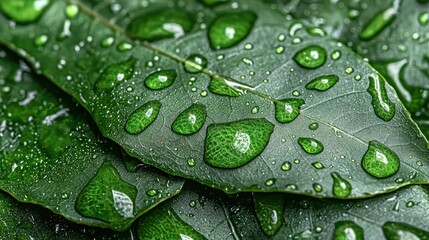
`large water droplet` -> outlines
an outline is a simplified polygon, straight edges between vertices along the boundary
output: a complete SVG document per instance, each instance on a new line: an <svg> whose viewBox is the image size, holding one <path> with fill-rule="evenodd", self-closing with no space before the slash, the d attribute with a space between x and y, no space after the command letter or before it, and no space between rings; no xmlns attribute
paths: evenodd
<svg viewBox="0 0 429 240"><path fill-rule="evenodd" d="M377 35L386 27L391 23L392 23L398 12L399 4L400 4L400 0L395 0L393 6L375 15L362 30L359 36L362 40L369 40L371 39Z"/></svg>
<svg viewBox="0 0 429 240"><path fill-rule="evenodd" d="M177 38L184 36L186 32L189 32L192 28L194 20L192 18L188 13L177 9L171 10L173 9L162 9L139 16L133 19L127 27L127 31L134 37L142 40L153 41L172 37Z"/></svg>
<svg viewBox="0 0 429 240"><path fill-rule="evenodd" d="M231 0L199 0L199 1L208 6L215 6L220 4L229 2Z"/></svg>
<svg viewBox="0 0 429 240"><path fill-rule="evenodd" d="M177 133L187 135L193 134L199 131L203 125L205 121L206 117L206 108L205 106L201 104L195 103L181 113L180 114L175 120L172 125L172 130Z"/></svg>
<svg viewBox="0 0 429 240"><path fill-rule="evenodd" d="M142 132L150 125L154 122L158 115L161 107L161 103L159 101L155 100L154 101L150 101L146 103L139 108L131 114L127 121L125 125L125 130L130 134L139 134Z"/></svg>
<svg viewBox="0 0 429 240"><path fill-rule="evenodd" d="M319 46L315 45L304 48L297 53L295 54L294 59L297 64L303 67L313 69L320 67L326 62L327 54L325 49Z"/></svg>
<svg viewBox="0 0 429 240"><path fill-rule="evenodd" d="M10 18L14 21L20 23L29 23L34 21L38 19L43 13L46 9L49 4L50 4L51 0L2 0L0 3L0 9L6 16Z"/></svg>
<svg viewBox="0 0 429 240"><path fill-rule="evenodd" d="M177 74L175 70L161 70L150 74L151 75L147 76L144 82L147 87L152 90L161 90L166 88L170 86L175 80L177 76Z"/></svg>
<svg viewBox="0 0 429 240"><path fill-rule="evenodd" d="M249 89L252 87L243 84L228 80L227 78L220 76L215 76L213 77L212 77L208 88L212 93L220 95L233 97L237 97L245 93L243 89Z"/></svg>
<svg viewBox="0 0 429 240"><path fill-rule="evenodd" d="M76 201L76 209L82 216L99 219L111 223L119 224L134 217L134 201L138 190L132 185L124 181L115 167L109 163L104 163L96 174L79 194Z"/></svg>
<svg viewBox="0 0 429 240"><path fill-rule="evenodd" d="M370 141L369 144L368 149L362 159L362 166L364 170L372 176L379 178L385 178L394 175L399 169L400 165L400 161L398 155L390 149L384 145L376 141Z"/></svg>
<svg viewBox="0 0 429 240"><path fill-rule="evenodd" d="M394 117L395 113L395 106L393 102L389 98L385 86L385 80L379 73L376 77L369 76L370 84L368 90L372 97L372 104L374 108L375 114L380 118L385 121L390 121Z"/></svg>
<svg viewBox="0 0 429 240"><path fill-rule="evenodd" d="M333 240L364 240L364 232L362 228L362 227L351 221L340 221L335 223L335 229L333 237Z"/></svg>
<svg viewBox="0 0 429 240"><path fill-rule="evenodd" d="M285 199L286 195L277 193L254 193L254 203L256 215L259 222L264 232L267 236L272 236L279 230L283 223L283 215L285 207Z"/></svg>
<svg viewBox="0 0 429 240"><path fill-rule="evenodd" d="M300 107L306 102L302 99L298 99L288 98L290 99L285 99L275 102L275 117L278 122L283 123L287 123L291 122L297 118L300 112Z"/></svg>
<svg viewBox="0 0 429 240"><path fill-rule="evenodd" d="M305 85L306 89L310 90L325 91L331 88L337 83L339 79L338 76L334 75L325 75L327 76L323 76L315 78Z"/></svg>
<svg viewBox="0 0 429 240"><path fill-rule="evenodd" d="M321 153L324 149L324 148L323 144L319 141L315 139L311 138L304 138L302 137L298 139L298 143L305 152L309 154L317 154Z"/></svg>
<svg viewBox="0 0 429 240"><path fill-rule="evenodd" d="M215 167L224 168L234 168L239 167L249 162L261 154L267 145L274 128L274 124L265 119L246 119L234 122L226 123L212 124L207 128L207 132L205 144L205 162Z"/></svg>
<svg viewBox="0 0 429 240"><path fill-rule="evenodd" d="M243 12L228 13L221 15L215 19L209 28L208 35L210 42L211 47L214 49L224 49L232 47L236 45L246 38L252 29L257 18L256 14L252 12L248 11L241 11Z"/></svg>
<svg viewBox="0 0 429 240"><path fill-rule="evenodd" d="M420 14L418 18L418 20L420 24L420 25L424 26L428 25L429 21L429 14L428 12L424 12Z"/></svg>
<svg viewBox="0 0 429 240"><path fill-rule="evenodd" d="M95 84L95 91L99 92L102 91L109 91L111 90L122 82L132 77L133 76L134 68L136 61L137 60L133 58L131 58L126 61L115 64L109 65L111 66L106 67L100 76L97 80Z"/></svg>
<svg viewBox="0 0 429 240"><path fill-rule="evenodd" d="M184 62L184 67L187 72L192 73L196 73L200 72L207 67L208 63L207 59L203 56L199 54L192 54L187 58L185 64Z"/></svg>
<svg viewBox="0 0 429 240"><path fill-rule="evenodd" d="M383 226L382 228L385 236L387 240L427 240L429 235L429 232L423 230L410 225L405 223L393 222L386 222Z"/></svg>
<svg viewBox="0 0 429 240"><path fill-rule="evenodd" d="M340 176L340 174L336 172L332 172L331 175L331 176L333 180L333 186L332 191L334 195L341 198L345 198L349 196L351 192L352 188L350 183L346 180Z"/></svg>

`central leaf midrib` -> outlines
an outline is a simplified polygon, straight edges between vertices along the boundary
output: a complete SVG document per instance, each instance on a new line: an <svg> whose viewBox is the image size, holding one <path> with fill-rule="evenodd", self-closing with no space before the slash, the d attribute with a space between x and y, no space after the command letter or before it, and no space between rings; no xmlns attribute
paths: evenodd
<svg viewBox="0 0 429 240"><path fill-rule="evenodd" d="M78 0L64 0L79 7L84 13L93 18L99 21L104 25L116 32L132 40L142 46L176 61L183 64L189 65L192 67L202 69L201 72L207 75L212 79L219 78L245 86L248 85L230 77L223 76L203 67L196 63L185 59L171 52L158 47L146 41L142 41L134 37L123 28L113 23L103 16ZM339 131L343 133L349 137L366 146L368 146L368 143L357 137L349 133L344 130L337 127L318 118L308 115L301 113L302 116L322 124L335 130ZM245 91L263 98L274 103L281 102L281 101L255 90L253 87L246 88L240 87Z"/></svg>

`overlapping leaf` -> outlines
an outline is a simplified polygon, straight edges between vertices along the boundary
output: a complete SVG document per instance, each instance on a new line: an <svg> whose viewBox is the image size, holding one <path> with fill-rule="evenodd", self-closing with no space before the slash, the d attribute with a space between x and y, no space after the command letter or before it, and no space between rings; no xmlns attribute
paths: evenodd
<svg viewBox="0 0 429 240"><path fill-rule="evenodd" d="M135 219L159 203L178 193L182 186L183 180L169 176L152 169L139 169L136 165L136 160L122 154L119 148L102 138L91 122L84 110L78 106L51 84L41 77L36 77L24 63L6 51L0 50L0 78L1 84L0 101L2 105L0 112L0 188L8 192L20 201L29 202L41 205L73 221L89 225L120 230L128 228Z"/></svg>
<svg viewBox="0 0 429 240"><path fill-rule="evenodd" d="M25 24L15 23L2 15L0 41L24 56L40 71L73 96L90 111L104 134L119 143L132 155L169 173L193 179L228 192L245 191L276 191L293 192L323 197L358 198L393 190L411 183L425 183L428 179L426 142L393 91L376 73L372 68L344 46L323 36L315 29L292 31L297 25L259 1L241 1L209 8L199 2L187 1L176 3L158 1L142 7L139 1L120 1L113 4L99 4L95 2L72 2L79 5L80 11L73 11L76 7L63 1L55 1L37 21ZM182 38L183 32L176 32L178 39L167 39L151 43L140 41L133 42L124 29L137 16L146 15L159 9L190 13L198 23ZM247 38L236 45L224 50L212 50L214 39L209 43L207 29L217 17L231 16L235 13L256 13L256 22ZM373 146L384 146L400 159L399 171L391 171L381 179L368 175L373 171L362 168L361 162L368 149L374 155ZM195 103L205 105L207 116L201 130L191 135L180 135L171 129L179 113L191 107ZM176 72L177 78L173 84L163 90L150 90L145 83L145 78L157 71L170 69ZM335 74L340 79L327 91L309 90L305 87L312 79ZM311 51L298 53L308 47L320 50L320 63L304 63L313 56ZM337 181L349 182L343 186L350 186L348 193L334 194ZM295 120L281 113L291 108L296 116ZM197 73L204 63L204 58L208 60L207 70ZM229 162L236 160L247 163L240 167ZM42 43L35 41L44 35L51 36ZM246 139L253 139L251 148ZM191 55L194 62L185 61ZM206 137L210 129L213 138ZM274 131L268 140L271 129L271 123ZM216 135L225 130L226 135ZM276 117L276 105L280 112ZM221 140L216 136L228 136ZM218 94L235 95L230 97Z"/></svg>

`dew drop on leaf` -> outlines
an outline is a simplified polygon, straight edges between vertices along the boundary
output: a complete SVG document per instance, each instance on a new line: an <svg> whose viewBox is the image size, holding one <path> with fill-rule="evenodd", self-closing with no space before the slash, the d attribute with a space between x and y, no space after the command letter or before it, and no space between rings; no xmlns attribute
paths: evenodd
<svg viewBox="0 0 429 240"><path fill-rule="evenodd" d="M179 115L175 120L172 125L172 127L171 127L173 131L179 134L188 135L193 134L197 132L201 129L204 124L206 117L206 108L205 106L201 104L195 103L181 113Z"/></svg>
<svg viewBox="0 0 429 240"><path fill-rule="evenodd" d="M175 70L162 70L154 72L147 76L144 82L146 86L147 87L152 90L161 90L166 88L170 86L175 80L177 76L177 74Z"/></svg>
<svg viewBox="0 0 429 240"><path fill-rule="evenodd" d="M192 73L196 73L200 72L207 67L208 63L207 59L203 56L200 54L192 54L187 58L185 64L184 62L184 67L187 72Z"/></svg>
<svg viewBox="0 0 429 240"><path fill-rule="evenodd" d="M158 191L154 189L150 189L146 191L146 194L149 196L154 196L158 194Z"/></svg>
<svg viewBox="0 0 429 240"><path fill-rule="evenodd" d="M76 17L79 12L79 10L78 6L71 4L72 5L68 5L65 10L66 16L70 19L72 19Z"/></svg>
<svg viewBox="0 0 429 240"><path fill-rule="evenodd" d="M369 174L374 177L379 178L384 178L389 177L395 174L399 169L400 165L400 161L398 155L390 149L384 145L376 141L370 141L368 148L362 159L362 168Z"/></svg>
<svg viewBox="0 0 429 240"><path fill-rule="evenodd" d="M265 119L259 118L260 119L255 118L226 123L212 124L208 126L205 144L205 162L212 166L222 168L237 168L251 161L263 152L269 141L271 135L274 130L274 124Z"/></svg>
<svg viewBox="0 0 429 240"><path fill-rule="evenodd" d="M427 12L423 12L425 13L421 13L418 18L418 20L420 24L420 25L424 26L428 25L429 21L429 13Z"/></svg>
<svg viewBox="0 0 429 240"><path fill-rule="evenodd" d="M322 164L324 163L318 162L313 162L312 165L314 168L319 169L323 169L326 167Z"/></svg>
<svg viewBox="0 0 429 240"><path fill-rule="evenodd" d="M292 166L291 162L287 161L285 162L281 165L281 169L284 171L289 171L292 167Z"/></svg>
<svg viewBox="0 0 429 240"><path fill-rule="evenodd" d="M345 198L349 196L351 192L352 188L350 183L346 180L340 176L340 174L336 172L332 172L331 175L333 182L332 191L334 195L341 198Z"/></svg>
<svg viewBox="0 0 429 240"><path fill-rule="evenodd" d="M107 47L112 46L115 41L115 38L111 36L110 36L108 37L107 37L103 39L102 38L101 45L103 47Z"/></svg>
<svg viewBox="0 0 429 240"><path fill-rule="evenodd" d="M268 236L272 236L279 230L283 223L283 216L285 209L285 196L287 195L281 194L277 194L273 195L272 193L254 193L254 202L255 212L259 223L264 233Z"/></svg>
<svg viewBox="0 0 429 240"><path fill-rule="evenodd" d="M134 46L133 45L129 43L124 42L119 44L118 43L117 49L118 51L123 52L129 51L133 49Z"/></svg>
<svg viewBox="0 0 429 240"><path fill-rule="evenodd" d="M400 0L395 0L392 7L389 8L378 13L371 19L369 21L365 27L363 29L359 35L359 37L363 40L369 40L373 38L377 35L391 23L392 23L395 18L399 8Z"/></svg>
<svg viewBox="0 0 429 240"><path fill-rule="evenodd" d="M6 16L10 18L14 21L20 23L30 23L37 20L43 13L46 9L49 4L50 4L51 0L2 0L0 3L0 9Z"/></svg>
<svg viewBox="0 0 429 240"><path fill-rule="evenodd" d="M122 82L129 79L133 76L134 68L136 61L133 57L125 61L115 64L109 65L111 66L106 67L100 76L97 80L95 84L95 91L97 92L106 91L110 91Z"/></svg>
<svg viewBox="0 0 429 240"><path fill-rule="evenodd" d="M372 104L376 115L380 118L385 121L390 121L394 117L395 113L395 106L393 102L389 98L385 86L385 80L379 73L376 77L369 76L370 84L367 90L371 94L372 98Z"/></svg>
<svg viewBox="0 0 429 240"><path fill-rule="evenodd" d="M304 138L302 137L298 139L298 143L305 152L309 154L317 154L321 153L324 149L324 148L323 144L319 141L315 139L311 138Z"/></svg>
<svg viewBox="0 0 429 240"><path fill-rule="evenodd" d="M179 38L184 36L186 32L189 32L192 28L194 20L192 18L188 13L179 9L171 9L167 10L163 9L147 13L146 13L133 19L127 27L127 31L131 34L132 37L148 41L153 41L168 38Z"/></svg>
<svg viewBox="0 0 429 240"><path fill-rule="evenodd" d="M48 43L49 37L46 35L41 35L37 37L34 40L34 42L35 46L40 47L46 45L47 41Z"/></svg>
<svg viewBox="0 0 429 240"><path fill-rule="evenodd" d="M319 124L316 122L312 122L314 123L309 124L308 128L311 130L315 131L316 130L319 128Z"/></svg>
<svg viewBox="0 0 429 240"><path fill-rule="evenodd" d="M333 240L352 240L350 239L357 240L364 240L364 232L362 228L362 227L351 221L339 221L335 223L335 228L333 238Z"/></svg>
<svg viewBox="0 0 429 240"><path fill-rule="evenodd" d="M257 18L256 14L252 12L248 11L243 11L241 12L227 13L219 16L214 20L210 26L208 31L208 35L212 49L225 49L230 48L236 45L242 41L248 36L252 29L254 25Z"/></svg>
<svg viewBox="0 0 429 240"><path fill-rule="evenodd" d="M118 224L122 222L126 219L133 218L134 216L134 201L138 190L132 185L124 181L115 167L109 163L104 163L95 175L79 194L76 201L76 210L82 215L87 217L94 218L109 222Z"/></svg>
<svg viewBox="0 0 429 240"><path fill-rule="evenodd" d="M150 101L144 104L130 115L125 125L125 130L130 134L135 134L133 135L139 134L142 132L154 122L158 115L161 107L161 103L159 101L155 100L154 101Z"/></svg>
<svg viewBox="0 0 429 240"><path fill-rule="evenodd" d="M387 240L407 239L412 240L423 240L428 239L429 233L429 232L423 230L410 225L405 223L395 222L387 222L382 226L383 232Z"/></svg>
<svg viewBox="0 0 429 240"><path fill-rule="evenodd" d="M291 122L297 118L300 112L300 107L306 102L302 99L298 99L288 98L290 99L285 99L275 102L275 117L278 122L283 123L287 123Z"/></svg>
<svg viewBox="0 0 429 240"><path fill-rule="evenodd" d="M215 94L220 95L232 97L237 97L243 94L244 93L243 88L249 88L251 87L245 85L228 80L224 77L219 76L215 76L211 78L209 86L209 91Z"/></svg>
<svg viewBox="0 0 429 240"><path fill-rule="evenodd" d="M313 186L314 191L318 192L322 192L323 190L322 184L321 186L319 183L315 183L311 186Z"/></svg>
<svg viewBox="0 0 429 240"><path fill-rule="evenodd" d="M324 75L326 76L321 76L314 79L305 85L306 89L311 90L324 91L328 90L334 86L338 81L339 80L338 76L334 75Z"/></svg>
<svg viewBox="0 0 429 240"><path fill-rule="evenodd" d="M326 61L327 54L325 49L321 47L316 45L312 45L305 48L296 53L294 57L295 62L299 65L303 67L313 69L321 67Z"/></svg>

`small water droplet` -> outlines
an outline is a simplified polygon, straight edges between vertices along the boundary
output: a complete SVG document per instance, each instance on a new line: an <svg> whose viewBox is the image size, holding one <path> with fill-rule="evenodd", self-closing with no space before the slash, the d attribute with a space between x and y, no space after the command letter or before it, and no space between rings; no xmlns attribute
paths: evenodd
<svg viewBox="0 0 429 240"><path fill-rule="evenodd" d="M338 50L336 50L332 53L331 57L333 60L337 60L340 59L341 55L341 52Z"/></svg>
<svg viewBox="0 0 429 240"><path fill-rule="evenodd" d="M135 38L148 41L153 41L172 37L179 38L184 36L186 32L189 32L192 28L194 21L190 15L190 14L186 12L179 9L162 9L140 15L133 19L127 27L127 31Z"/></svg>
<svg viewBox="0 0 429 240"><path fill-rule="evenodd" d="M212 166L222 168L234 168L239 167L251 161L263 152L269 141L271 135L274 130L274 125L266 119L258 119L247 119L234 122L214 124L208 125L205 143L205 162Z"/></svg>
<svg viewBox="0 0 429 240"><path fill-rule="evenodd" d="M206 108L205 106L201 104L195 103L181 113L179 115L175 120L172 125L172 130L177 133L179 134L188 135L193 134L197 132L201 129L204 124L206 117Z"/></svg>
<svg viewBox="0 0 429 240"><path fill-rule="evenodd" d="M194 167L196 164L195 160L193 158L189 158L187 161L187 163L190 167Z"/></svg>
<svg viewBox="0 0 429 240"><path fill-rule="evenodd" d="M365 154L362 159L362 168L369 174L374 177L379 178L384 178L389 177L395 174L399 170L400 162L399 158L396 153L395 153L390 149L384 145L376 141L370 141L368 148Z"/></svg>
<svg viewBox="0 0 429 240"><path fill-rule="evenodd" d="M287 123L291 122L297 118L300 112L300 107L306 102L302 99L298 99L288 98L290 99L285 99L275 102L275 117L278 122L283 123Z"/></svg>
<svg viewBox="0 0 429 240"><path fill-rule="evenodd" d="M66 15L69 19L73 19L74 18L78 15L79 11L79 10L78 6L74 5L75 4L71 4L67 6L65 10Z"/></svg>
<svg viewBox="0 0 429 240"><path fill-rule="evenodd" d="M429 14L428 12L424 12L420 14L418 18L418 20L420 24L420 25L424 26L428 25L429 21Z"/></svg>
<svg viewBox="0 0 429 240"><path fill-rule="evenodd" d="M314 131L318 129L319 128L319 124L316 122L311 123L308 127L309 129Z"/></svg>
<svg viewBox="0 0 429 240"><path fill-rule="evenodd" d="M287 161L285 162L281 165L281 169L284 171L288 171L291 170L292 166L291 162Z"/></svg>
<svg viewBox="0 0 429 240"><path fill-rule="evenodd" d="M278 46L277 48L276 46L275 52L278 54L282 54L284 52L285 48L282 46Z"/></svg>
<svg viewBox="0 0 429 240"><path fill-rule="evenodd" d="M285 194L263 193L254 193L254 207L257 218L260 225L264 233L268 236L272 236L279 230L283 223L283 216L285 208Z"/></svg>
<svg viewBox="0 0 429 240"><path fill-rule="evenodd" d="M338 76L334 75L324 75L326 76L321 76L314 79L305 85L306 89L311 90L324 91L328 90L334 86L338 81L339 80Z"/></svg>
<svg viewBox="0 0 429 240"><path fill-rule="evenodd" d="M319 141L315 139L311 138L304 138L302 137L298 139L298 143L305 152L309 154L317 154L321 153L324 149L324 148L323 144Z"/></svg>
<svg viewBox="0 0 429 240"><path fill-rule="evenodd" d="M336 172L332 172L331 175L331 176L333 180L333 186L332 191L334 195L341 198L345 198L349 196L351 192L352 188L350 183L346 180L343 178L342 178L340 174Z"/></svg>
<svg viewBox="0 0 429 240"><path fill-rule="evenodd" d="M154 72L147 76L144 82L147 87L152 90L161 90L166 88L170 86L175 80L177 76L177 74L175 70L162 70Z"/></svg>
<svg viewBox="0 0 429 240"><path fill-rule="evenodd" d="M312 165L314 168L319 169L323 169L326 167L320 162L313 162Z"/></svg>
<svg viewBox="0 0 429 240"><path fill-rule="evenodd" d="M115 38L111 36L110 36L108 37L107 37L103 39L102 38L101 45L103 47L108 47L112 45L113 45L114 41L115 43Z"/></svg>
<svg viewBox="0 0 429 240"><path fill-rule="evenodd" d="M128 119L125 125L125 130L130 134L135 134L133 135L139 134L142 132L154 122L160 112L161 104L159 101L155 100L154 101L150 101L144 104L132 113Z"/></svg>
<svg viewBox="0 0 429 240"><path fill-rule="evenodd" d="M252 114L257 114L259 112L259 108L260 107L256 106L252 108L251 111Z"/></svg>
<svg viewBox="0 0 429 240"><path fill-rule="evenodd" d="M323 189L322 185L318 184L319 183L315 183L312 185L314 190L315 191L319 193L323 191Z"/></svg>
<svg viewBox="0 0 429 240"><path fill-rule="evenodd" d="M196 201L195 200L191 200L189 203L189 206L193 208L197 207L196 206Z"/></svg>
<svg viewBox="0 0 429 240"><path fill-rule="evenodd" d="M217 17L212 23L209 28L208 36L210 41L210 44L213 49L224 49L232 47L236 45L246 38L252 29L257 17L255 13L248 11L244 11L240 12L230 13L223 14Z"/></svg>
<svg viewBox="0 0 429 240"><path fill-rule="evenodd" d="M367 91L371 94L372 98L372 104L376 115L380 118L385 121L390 121L394 117L395 113L395 106L393 102L389 98L385 86L385 80L379 73L376 77L369 76L370 84Z"/></svg>
<svg viewBox="0 0 429 240"><path fill-rule="evenodd" d="M191 54L186 60L185 64L184 62L184 67L187 72L192 73L196 73L200 72L207 67L208 63L207 59L203 56L199 54Z"/></svg>
<svg viewBox="0 0 429 240"><path fill-rule="evenodd" d="M264 184L267 186L271 186L275 184L276 180L274 179L268 179L267 182L266 180Z"/></svg>
<svg viewBox="0 0 429 240"><path fill-rule="evenodd" d="M105 68L100 76L97 80L95 84L95 89L97 92L104 91L109 91L111 90L122 82L129 79L133 76L134 67L137 59L131 58L126 61L111 65Z"/></svg>
<svg viewBox="0 0 429 240"><path fill-rule="evenodd" d="M119 44L118 43L117 49L118 51L123 52L127 51L132 50L134 46L133 45L129 43L124 42Z"/></svg>
<svg viewBox="0 0 429 240"><path fill-rule="evenodd" d="M38 47L46 45L47 41L48 43L49 37L46 35L41 35L37 37L34 40L34 44Z"/></svg>
<svg viewBox="0 0 429 240"><path fill-rule="evenodd" d="M315 45L304 48L297 53L295 54L294 59L297 64L303 67L313 69L321 67L326 61L326 56L327 54L325 49L319 46Z"/></svg>
<svg viewBox="0 0 429 240"><path fill-rule="evenodd" d="M362 227L351 221L339 221L335 223L335 228L334 233L333 240L364 240L364 232L362 228Z"/></svg>
<svg viewBox="0 0 429 240"><path fill-rule="evenodd" d="M154 189L150 189L146 191L146 194L149 196L153 196L157 195L158 191Z"/></svg>

